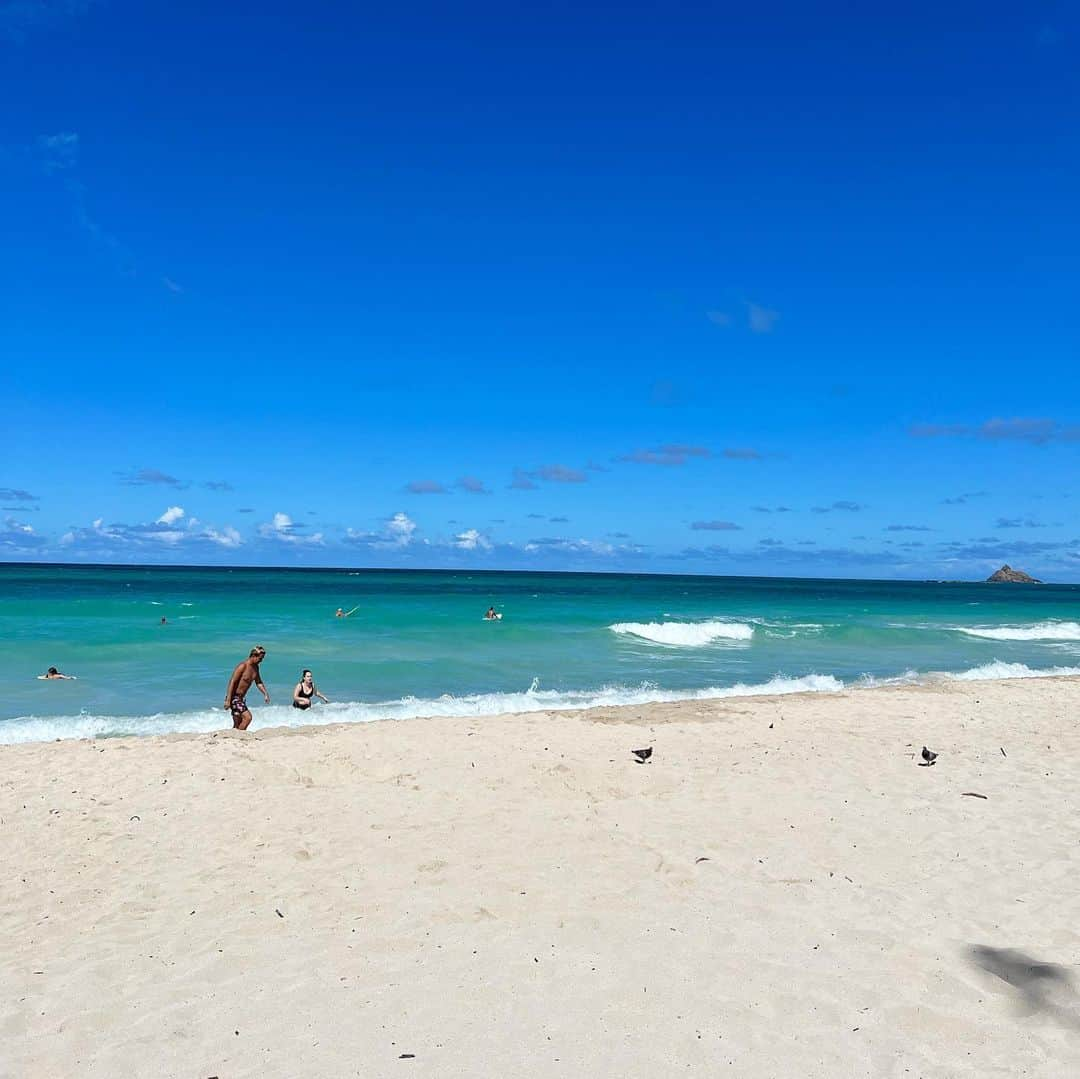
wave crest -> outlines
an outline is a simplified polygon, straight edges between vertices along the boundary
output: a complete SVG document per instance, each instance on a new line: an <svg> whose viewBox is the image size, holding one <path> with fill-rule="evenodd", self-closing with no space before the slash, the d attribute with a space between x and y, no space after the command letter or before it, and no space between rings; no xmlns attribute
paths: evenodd
<svg viewBox="0 0 1080 1079"><path fill-rule="evenodd" d="M1064 621L1049 621L1019 626L955 627L961 632L967 635L985 639L1005 641L1009 640L1026 641L1049 640L1080 640L1080 623Z"/></svg>
<svg viewBox="0 0 1080 1079"><path fill-rule="evenodd" d="M336 703L301 712L286 706L261 707L254 711L254 728L299 727L417 718L457 718L543 712L555 712L593 708L744 697L844 691L845 683L831 675L812 674L799 677L776 676L765 682L684 690L667 690L647 682L634 686L605 686L595 690L561 691L538 689L538 679L524 692L477 694L431 698L406 697L377 703ZM227 728L228 716L221 708L139 716L77 715L46 717L25 716L0 722L0 744L50 741L59 739L162 735L173 733L209 733ZM923 675L911 670L895 677L875 677L867 674L852 684L854 688L914 685L943 678L964 681L1080 676L1080 667L1031 668L1024 664L996 661L961 672Z"/></svg>
<svg viewBox="0 0 1080 1079"><path fill-rule="evenodd" d="M1009 663L996 660L991 663L976 667L963 672L946 675L951 679L965 681L1056 677L1075 676L1080 675L1080 667L1060 667L1033 669L1022 663Z"/></svg>
<svg viewBox="0 0 1080 1079"><path fill-rule="evenodd" d="M844 684L832 676L814 674L795 678L777 676L764 683L705 688L697 690L666 690L648 682L636 687L606 686L597 690L559 691L538 689L536 679L528 691L425 698L408 697L379 703L336 703L301 712L283 705L254 709L254 728L315 726L336 723L353 723L425 717L446 718L485 716L700 700L810 692L839 692ZM144 716L109 716L83 715L48 717L22 717L0 722L0 744L47 741L62 738L86 738L177 733L207 733L224 729L229 723L224 710L203 710L184 713L162 713Z"/></svg>
<svg viewBox="0 0 1080 1079"><path fill-rule="evenodd" d="M672 647L702 647L719 640L736 641L750 641L754 635L754 626L745 623L716 621L688 623L681 622L619 623L607 627L613 632L619 635L631 636L654 643Z"/></svg>

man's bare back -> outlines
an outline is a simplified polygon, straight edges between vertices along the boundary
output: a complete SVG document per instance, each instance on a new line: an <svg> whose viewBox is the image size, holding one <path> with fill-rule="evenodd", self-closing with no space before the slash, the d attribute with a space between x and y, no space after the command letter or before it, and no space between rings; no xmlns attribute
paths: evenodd
<svg viewBox="0 0 1080 1079"><path fill-rule="evenodd" d="M238 664L232 673L225 696L224 708L232 713L234 729L246 730L251 722L252 716L246 702L246 694L253 682L262 693L267 704L270 705L270 697L262 683L259 665L266 654L265 649L257 645L245 660Z"/></svg>

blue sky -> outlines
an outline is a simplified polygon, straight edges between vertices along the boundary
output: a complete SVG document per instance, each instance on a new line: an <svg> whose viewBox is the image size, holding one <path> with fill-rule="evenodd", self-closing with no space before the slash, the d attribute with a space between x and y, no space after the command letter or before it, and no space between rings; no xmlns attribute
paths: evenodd
<svg viewBox="0 0 1080 1079"><path fill-rule="evenodd" d="M1080 518L1073 493L1080 451L1079 13L1075 4L905 6L886 12L831 5L400 5L372 14L351 5L0 0L0 340L6 433L0 453L0 560L581 569L889 577L979 577L1006 561L1057 580L1080 580Z"/></svg>

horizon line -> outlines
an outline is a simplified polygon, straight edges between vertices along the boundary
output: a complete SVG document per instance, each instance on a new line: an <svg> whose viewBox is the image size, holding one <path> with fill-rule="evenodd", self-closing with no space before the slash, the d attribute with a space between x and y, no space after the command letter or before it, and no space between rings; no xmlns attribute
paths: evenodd
<svg viewBox="0 0 1080 1079"><path fill-rule="evenodd" d="M166 563L11 561L0 560L0 568L14 567L115 569L119 570L140 569L258 571L272 570L306 572L393 573L444 573L629 577L635 578L676 577L699 579L821 581L847 581L865 583L987 584L1009 582L991 582L987 579L933 578L824 577L772 574L726 574L589 570L507 569L444 567L312 566L280 565L232 565L216 563ZM1080 582L1058 581L1042 581L1038 583L1080 588Z"/></svg>

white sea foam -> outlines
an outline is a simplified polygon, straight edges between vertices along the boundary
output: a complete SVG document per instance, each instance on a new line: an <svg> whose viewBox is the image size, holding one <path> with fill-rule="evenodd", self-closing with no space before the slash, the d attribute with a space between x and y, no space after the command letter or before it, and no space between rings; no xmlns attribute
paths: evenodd
<svg viewBox="0 0 1080 1079"><path fill-rule="evenodd" d="M887 677L883 676L876 676L864 673L854 685L858 688L873 688L889 686L900 686L917 684L923 680L923 676L913 669L909 669L900 675Z"/></svg>
<svg viewBox="0 0 1080 1079"><path fill-rule="evenodd" d="M778 675L763 683L685 690L666 690L647 682L635 687L607 686L591 691L540 690L537 678L525 692L480 694L431 698L408 697L377 703L336 703L301 712L286 706L258 707L253 714L255 728L316 726L334 723L355 723L423 717L455 718L659 703L816 692L840 692L846 685L835 676L814 674L794 678ZM219 731L228 726L228 717L221 708L177 713L160 713L142 716L76 715L48 717L24 716L0 722L0 744L131 735L157 735L180 732L195 733ZM1031 668L1024 664L996 661L961 672L923 675L911 670L894 677L862 676L851 688L909 685L940 678L964 681L1080 676L1080 667Z"/></svg>
<svg viewBox="0 0 1080 1079"><path fill-rule="evenodd" d="M702 647L718 641L750 641L754 635L754 626L745 623L720 621L689 622L616 623L607 628L619 635L631 636L657 644L673 647Z"/></svg>
<svg viewBox="0 0 1080 1079"><path fill-rule="evenodd" d="M969 627L957 626L954 628L967 635L985 639L1004 641L1075 640L1080 642L1080 623L1068 621L1048 621L1028 625Z"/></svg>
<svg viewBox="0 0 1080 1079"><path fill-rule="evenodd" d="M774 638L789 639L798 636L818 636L825 630L825 626L818 623L792 623L772 622L756 619L753 621L761 627L766 636Z"/></svg>
<svg viewBox="0 0 1080 1079"><path fill-rule="evenodd" d="M254 709L253 725L258 728L282 726L293 727L427 717L450 718L590 708L810 692L839 692L844 684L832 676L814 674L796 678L777 676L766 682L689 690L664 690L649 682L636 687L608 686L592 691L564 691L540 690L536 679L528 691L425 698L410 697L379 703L335 703L301 712L285 705ZM0 744L48 741L61 738L89 738L124 735L155 735L178 732L211 732L226 728L228 717L222 709L137 716L80 715L52 717L22 717L0 722Z"/></svg>
<svg viewBox="0 0 1080 1079"><path fill-rule="evenodd" d="M1080 675L1080 667L1058 667L1034 669L1022 663L1009 663L996 660L990 663L973 668L963 672L947 675L947 677L957 680L968 681L1072 676Z"/></svg>

